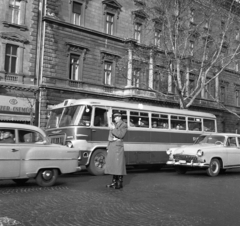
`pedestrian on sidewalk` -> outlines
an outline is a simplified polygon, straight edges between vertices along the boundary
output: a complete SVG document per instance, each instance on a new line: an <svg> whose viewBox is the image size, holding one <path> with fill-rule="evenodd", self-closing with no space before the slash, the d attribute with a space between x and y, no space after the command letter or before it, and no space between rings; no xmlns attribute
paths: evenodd
<svg viewBox="0 0 240 226"><path fill-rule="evenodd" d="M115 123L110 122L109 124L110 128L108 140L109 141L107 149L108 149L107 158L106 156L105 174L108 174L113 175L112 182L112 183L106 186L109 188L119 189L123 187L123 175L126 175L126 166L125 161L124 150L123 139L127 131L127 125L126 123L122 121L122 117L120 113L116 112L113 116Z"/></svg>

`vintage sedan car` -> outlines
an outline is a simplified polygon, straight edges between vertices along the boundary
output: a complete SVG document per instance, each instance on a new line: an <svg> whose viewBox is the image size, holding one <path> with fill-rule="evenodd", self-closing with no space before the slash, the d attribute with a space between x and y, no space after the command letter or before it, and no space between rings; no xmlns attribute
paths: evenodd
<svg viewBox="0 0 240 226"><path fill-rule="evenodd" d="M240 135L236 134L226 133L216 133L212 134L204 134L199 137L198 138L193 145L189 145L173 148L166 151L169 156L169 160L166 165L173 165L176 169L179 174L183 174L187 172L190 168L195 169L206 169L208 175L212 177L217 176L220 172L224 172L226 169L239 168L240 166Z"/></svg>
<svg viewBox="0 0 240 226"><path fill-rule="evenodd" d="M63 174L75 172L79 169L78 166L79 150L75 148L70 148L65 146L53 144L50 143L48 138L43 130L37 127L23 124L4 123L0 123L0 179L10 179L19 184L23 184L31 178L35 178L38 185L43 186L52 186L56 181L59 174Z"/></svg>

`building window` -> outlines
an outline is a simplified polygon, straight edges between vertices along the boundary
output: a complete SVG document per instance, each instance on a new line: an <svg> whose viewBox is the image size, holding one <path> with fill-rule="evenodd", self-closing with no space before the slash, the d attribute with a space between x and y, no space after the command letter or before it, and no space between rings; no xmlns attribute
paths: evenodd
<svg viewBox="0 0 240 226"><path fill-rule="evenodd" d="M70 1L69 2L69 18L71 18L70 21L73 24L79 26L85 26L85 17L86 11L88 4L89 1L87 0L72 0Z"/></svg>
<svg viewBox="0 0 240 226"><path fill-rule="evenodd" d="M221 21L221 29L224 30L225 30L225 24L226 26L225 21Z"/></svg>
<svg viewBox="0 0 240 226"><path fill-rule="evenodd" d="M113 69L112 65L113 66L111 62L105 62L104 65L104 84L107 85L111 85L112 79L112 67Z"/></svg>
<svg viewBox="0 0 240 226"><path fill-rule="evenodd" d="M224 86L221 86L220 89L220 101L224 103L225 103L225 91L226 91Z"/></svg>
<svg viewBox="0 0 240 226"><path fill-rule="evenodd" d="M132 82L132 86L137 87L141 86L140 85L140 69L134 69L133 71Z"/></svg>
<svg viewBox="0 0 240 226"><path fill-rule="evenodd" d="M80 57L79 55L71 54L70 57L70 64L69 79L72 80L79 80L79 76L80 64Z"/></svg>
<svg viewBox="0 0 240 226"><path fill-rule="evenodd" d="M9 8L10 6L11 18L11 23L18 24L20 24L20 5L21 1L19 0L11 0L10 4Z"/></svg>
<svg viewBox="0 0 240 226"><path fill-rule="evenodd" d="M107 13L106 16L106 33L110 35L113 35L114 18L114 15L109 13Z"/></svg>
<svg viewBox="0 0 240 226"><path fill-rule="evenodd" d="M189 95L192 94L195 88L195 80L193 79L189 79Z"/></svg>
<svg viewBox="0 0 240 226"><path fill-rule="evenodd" d="M138 23L135 23L134 28L134 38L138 41L136 42L141 43L141 42L142 36L141 38L142 34L142 24Z"/></svg>
<svg viewBox="0 0 240 226"><path fill-rule="evenodd" d="M154 42L155 46L160 47L160 45L161 31L159 30L155 30Z"/></svg>
<svg viewBox="0 0 240 226"><path fill-rule="evenodd" d="M239 90L235 90L235 105L238 106L239 106Z"/></svg>
<svg viewBox="0 0 240 226"><path fill-rule="evenodd" d="M193 56L194 52L194 43L195 42L191 41L189 43L189 52L190 56Z"/></svg>
<svg viewBox="0 0 240 226"><path fill-rule="evenodd" d="M238 41L239 41L240 36L240 32L239 29L236 29L235 32L235 40Z"/></svg>
<svg viewBox="0 0 240 226"><path fill-rule="evenodd" d="M104 19L104 24L103 29L106 34L112 35L116 35L117 31L117 25L118 21L122 6L119 4L117 0L111 1L113 0L104 0L102 1L103 5L103 15L105 16Z"/></svg>
<svg viewBox="0 0 240 226"><path fill-rule="evenodd" d="M190 22L193 23L194 23L194 9L190 9Z"/></svg>
<svg viewBox="0 0 240 226"><path fill-rule="evenodd" d="M154 73L153 84L153 89L157 91L160 91L160 76L161 76L159 71L157 71Z"/></svg>
<svg viewBox="0 0 240 226"><path fill-rule="evenodd" d="M234 69L237 73L239 70L239 60L235 60L234 63Z"/></svg>
<svg viewBox="0 0 240 226"><path fill-rule="evenodd" d="M5 71L8 73L15 73L16 75L17 71L17 54L18 46L14 45L7 44L6 47L5 64Z"/></svg>
<svg viewBox="0 0 240 226"><path fill-rule="evenodd" d="M72 10L73 24L77 25L81 25L82 8L82 4L81 4L77 2L73 2Z"/></svg>

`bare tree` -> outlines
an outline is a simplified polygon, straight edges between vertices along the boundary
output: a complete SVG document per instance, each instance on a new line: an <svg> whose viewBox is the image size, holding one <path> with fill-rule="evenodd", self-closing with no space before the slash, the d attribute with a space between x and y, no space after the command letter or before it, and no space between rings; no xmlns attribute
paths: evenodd
<svg viewBox="0 0 240 226"><path fill-rule="evenodd" d="M155 90L161 95L174 95L179 99L180 108L189 108L193 103L196 98L207 95L206 89L213 83L215 88L210 96L214 101L219 101L218 91L218 83L219 77L223 74L225 69L233 68L239 64L240 43L239 30L239 17L238 12L240 8L240 2L237 0L141 0L142 6L139 10L141 10L149 16L146 18L144 39L147 46L139 45L135 45L133 53L134 57L133 66L139 63L139 67L145 67L145 62L149 64L149 59L153 60L156 76L159 72L166 77L159 82L154 81L154 87L147 87ZM119 71L125 71L121 67L125 64L119 64ZM146 79L142 81L146 86ZM158 86L160 82L162 86Z"/></svg>

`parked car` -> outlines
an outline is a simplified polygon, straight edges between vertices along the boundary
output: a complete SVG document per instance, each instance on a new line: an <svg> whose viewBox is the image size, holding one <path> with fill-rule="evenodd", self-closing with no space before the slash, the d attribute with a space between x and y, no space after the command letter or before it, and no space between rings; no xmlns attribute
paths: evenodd
<svg viewBox="0 0 240 226"><path fill-rule="evenodd" d="M240 135L236 134L226 133L216 133L212 134L204 134L198 137L198 138L193 145L190 145L174 148L167 150L167 154L169 155L169 160L166 165L173 165L176 169L179 174L185 174L190 168L199 169L206 169L208 175L212 177L217 176L221 172L223 172L228 169L239 168L240 166Z"/></svg>
<svg viewBox="0 0 240 226"><path fill-rule="evenodd" d="M37 127L23 124L4 123L0 123L0 179L11 179L18 184L22 184L26 182L31 178L35 178L38 185L43 186L52 186L56 181L59 174L63 174L75 172L79 169L78 166L79 150L75 148L70 148L65 146L53 144L50 143L48 138L43 130Z"/></svg>

